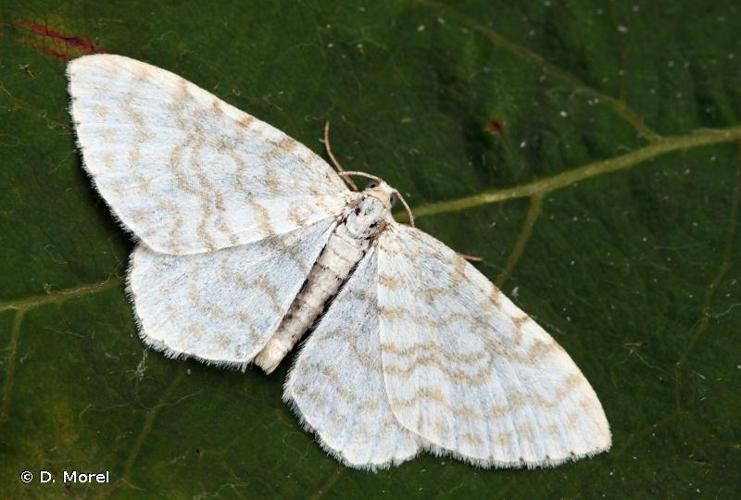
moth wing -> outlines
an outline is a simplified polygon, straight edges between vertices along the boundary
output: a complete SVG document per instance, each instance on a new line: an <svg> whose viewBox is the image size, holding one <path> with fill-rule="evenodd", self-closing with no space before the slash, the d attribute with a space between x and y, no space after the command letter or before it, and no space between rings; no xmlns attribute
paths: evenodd
<svg viewBox="0 0 741 500"><path fill-rule="evenodd" d="M420 446L418 438L398 424L389 406L382 374L379 341L379 326L375 285L377 255L372 249L359 264L303 346L291 370L285 386L284 399L294 410L305 427L316 433L322 446L333 456L348 466L369 469L382 468L408 460L418 453Z"/></svg>
<svg viewBox="0 0 741 500"><path fill-rule="evenodd" d="M378 238L378 302L381 356L386 387L392 411L402 425L422 437L433 451L451 453L457 457L479 465L505 467L554 465L563 461L602 452L610 447L611 437L607 420L595 392L567 353L533 320L519 309L470 264L441 242L414 228L394 224Z"/></svg>
<svg viewBox="0 0 741 500"><path fill-rule="evenodd" d="M351 196L338 175L320 158L307 148L276 129L239 110L173 73L139 61L116 55L91 55L74 60L68 65L69 91L72 99L71 110L85 167L98 190L121 222L153 250L163 253L185 255L235 246L282 234L339 214L345 204L345 196Z"/></svg>
<svg viewBox="0 0 741 500"><path fill-rule="evenodd" d="M192 357L211 363L244 367L255 357L276 330L303 284L334 226L334 221L325 220L297 230L251 243L200 254L181 256L161 254L139 244L132 256L128 279L129 290L140 327L139 333L145 343L173 357Z"/></svg>

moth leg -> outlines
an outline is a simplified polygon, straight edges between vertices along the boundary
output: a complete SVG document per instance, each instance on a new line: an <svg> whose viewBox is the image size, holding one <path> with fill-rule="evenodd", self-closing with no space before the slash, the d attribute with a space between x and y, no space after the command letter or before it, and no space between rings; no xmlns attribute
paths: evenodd
<svg viewBox="0 0 741 500"><path fill-rule="evenodd" d="M323 137L323 142L327 153L333 165L338 172L345 172L344 168L343 168L334 155L331 148L329 137L330 122L326 121L324 126ZM354 182L349 176L341 176L344 181L352 190L357 191L360 189L358 187Z"/></svg>
<svg viewBox="0 0 741 500"><path fill-rule="evenodd" d="M481 262L484 260L483 257L465 254L460 252L457 252L458 255L466 260L470 262Z"/></svg>

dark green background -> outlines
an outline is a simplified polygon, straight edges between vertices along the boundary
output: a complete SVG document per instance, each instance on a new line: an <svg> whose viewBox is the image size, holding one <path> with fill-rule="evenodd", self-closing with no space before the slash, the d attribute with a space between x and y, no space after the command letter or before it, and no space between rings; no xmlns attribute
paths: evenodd
<svg viewBox="0 0 741 500"><path fill-rule="evenodd" d="M40 0L0 6L0 497L51 497L65 491L75 497L291 497L318 496L602 497L639 496L727 498L739 493L741 462L741 248L738 209L741 173L741 13L737 2L562 2L464 1L445 6L426 2L169 2L64 2ZM143 348L120 283L133 243L118 227L82 172L67 111L65 60L94 50L120 53L169 69L279 128L319 152L322 122L332 120L334 149L346 167L380 174L402 191L421 216L418 225L461 252L484 257L479 268L554 335L576 361L599 394L615 435L610 453L547 470L481 470L444 458L425 456L377 474L346 469L325 455L280 400L287 363L270 378L252 368L242 373L171 360ZM113 484L104 486L23 485L17 476L24 470L111 470Z"/></svg>

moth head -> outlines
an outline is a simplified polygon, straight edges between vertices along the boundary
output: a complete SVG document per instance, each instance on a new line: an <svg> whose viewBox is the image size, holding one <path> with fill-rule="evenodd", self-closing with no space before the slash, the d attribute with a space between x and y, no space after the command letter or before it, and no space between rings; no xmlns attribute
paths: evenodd
<svg viewBox="0 0 741 500"><path fill-rule="evenodd" d="M391 208L395 205L397 201L401 202L408 215L410 225L414 228L414 218L410 207L398 190L394 189L379 177L364 172L356 171L341 171L337 173L343 177L356 175L370 179L372 180L367 186L363 193L380 201L384 208L390 212Z"/></svg>
<svg viewBox="0 0 741 500"><path fill-rule="evenodd" d="M391 187L383 181L371 181L364 191L364 193L377 199L389 210L393 207L397 200L396 190Z"/></svg>

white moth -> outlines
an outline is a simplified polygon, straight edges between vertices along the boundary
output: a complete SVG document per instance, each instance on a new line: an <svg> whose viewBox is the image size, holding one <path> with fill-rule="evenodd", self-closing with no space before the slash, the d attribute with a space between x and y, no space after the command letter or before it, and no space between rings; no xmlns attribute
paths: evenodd
<svg viewBox="0 0 741 500"><path fill-rule="evenodd" d="M361 192L348 191L341 177L322 159L286 135L170 72L119 55L91 55L72 61L68 68L71 109L85 166L96 187L123 225L140 240L129 267L128 284L144 342L172 357L191 357L210 363L244 368L253 361L270 373L308 329L314 331L305 342L285 384L284 398L327 452L348 466L373 469L403 463L423 450L448 455L484 467L550 466L607 450L612 442L608 422L595 392L566 352L540 327L458 254L427 234L394 221L390 212L395 190L382 182Z"/></svg>

